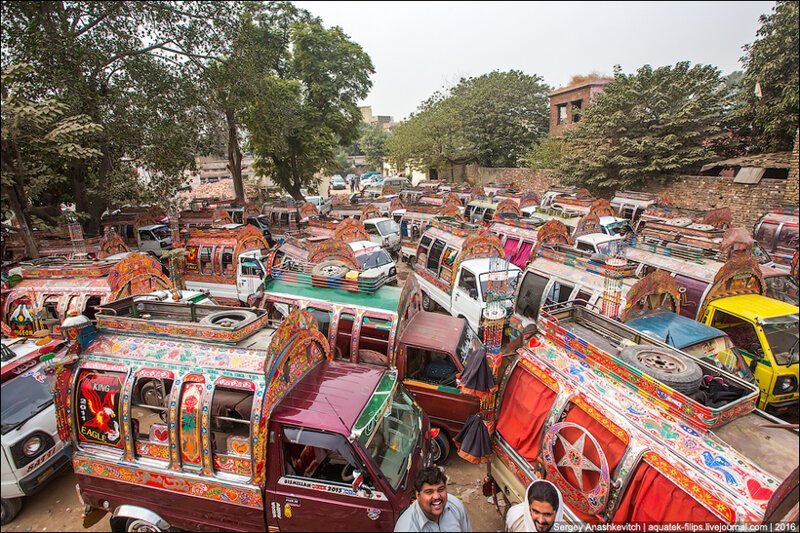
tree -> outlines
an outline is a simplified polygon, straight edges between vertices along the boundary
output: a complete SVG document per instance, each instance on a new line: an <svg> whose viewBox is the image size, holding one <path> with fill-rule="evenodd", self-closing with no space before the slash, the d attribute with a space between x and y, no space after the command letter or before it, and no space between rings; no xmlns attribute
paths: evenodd
<svg viewBox="0 0 800 533"><path fill-rule="evenodd" d="M29 197L38 200L41 192L48 188L66 181L66 171L71 165L96 159L101 155L98 150L82 145L83 141L102 131L100 126L91 122L87 115L70 115L68 106L54 98L37 99L28 80L35 68L28 64L13 64L2 69L2 189L21 231L27 255L34 258L39 256L31 225L32 212ZM59 214L56 205L48 211L50 220ZM44 210L37 212L41 216L47 216Z"/></svg>
<svg viewBox="0 0 800 533"><path fill-rule="evenodd" d="M525 157L525 162L528 167L536 169L557 169L565 154L565 144L562 138L550 136L546 136L535 142Z"/></svg>
<svg viewBox="0 0 800 533"><path fill-rule="evenodd" d="M259 80L257 96L247 102L244 121L249 133L249 146L255 157L257 169L267 174L297 200L302 200L301 187L311 182L315 173L333 163L340 149L349 146L356 138L362 118L356 103L366 97L371 85L369 75L375 71L369 56L338 27L326 28L319 21L287 4L271 4L253 18L254 24L272 53L268 56L273 63L270 73Z"/></svg>
<svg viewBox="0 0 800 533"><path fill-rule="evenodd" d="M761 26L757 33L757 38L753 44L744 47L745 54L741 59L745 70L740 93L740 109L737 117L743 126L751 150L768 151L791 150L798 125L798 111L800 104L799 90L800 82L800 62L798 22L798 1L778 1L770 14L760 16Z"/></svg>
<svg viewBox="0 0 800 533"><path fill-rule="evenodd" d="M374 167L379 167L383 164L385 155L385 144L388 137L387 133L380 124L375 124L365 129L360 139L359 144L362 149L368 164Z"/></svg>
<svg viewBox="0 0 800 533"><path fill-rule="evenodd" d="M194 154L203 151L198 142L205 127L204 92L195 84L187 65L187 54L198 56L209 55L219 46L232 4L224 2L101 2L79 1L75 2L6 2L2 4L3 43L3 65L25 62L34 66L32 85L43 98L56 97L74 113L86 115L93 122L102 126L102 131L92 138L91 146L102 154L98 159L73 161L67 170L69 190L61 200L74 200L78 211L88 214L87 229L91 232L97 229L101 215L109 204L133 200L140 201L151 194L132 186L131 173L135 167L148 171L159 184L159 202L168 202L186 170L194 165Z"/></svg>
<svg viewBox="0 0 800 533"><path fill-rule="evenodd" d="M397 127L387 146L389 159L402 168L407 162L416 168L456 162L476 162L484 166L517 166L533 142L547 132L549 118L548 95L550 87L542 83L541 78L513 70L505 72L496 71L474 78L464 78L447 93L436 93L421 105L417 113Z"/></svg>
<svg viewBox="0 0 800 533"><path fill-rule="evenodd" d="M627 188L641 186L653 181L663 182L679 174L697 170L701 164L718 155L729 136L722 126L729 103L725 95L726 90L719 70L711 66L680 62L673 67L669 66L654 69L646 64L634 74L624 74L619 67L615 67L614 79L583 111L581 120L576 128L566 132L564 138L569 148L560 164L560 169L566 178L574 183L596 188Z"/></svg>

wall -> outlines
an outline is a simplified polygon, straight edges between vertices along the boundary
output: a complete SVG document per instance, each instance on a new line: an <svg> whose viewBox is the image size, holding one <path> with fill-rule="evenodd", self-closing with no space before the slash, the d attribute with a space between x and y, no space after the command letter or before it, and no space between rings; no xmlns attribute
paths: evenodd
<svg viewBox="0 0 800 533"><path fill-rule="evenodd" d="M549 132L552 136L560 136L566 130L575 126L572 101L581 100L581 108L584 109L588 106L596 94L603 91L608 81L596 80L590 83L569 88L559 89L550 93L550 109ZM558 125L558 111L557 106L561 104L566 104L567 123Z"/></svg>
<svg viewBox="0 0 800 533"><path fill-rule="evenodd" d="M792 180L764 178L757 184L733 184L733 177L703 176L681 176L666 186L658 185L636 189L645 192L649 192L661 195L668 194L676 206L706 210L727 207L731 209L735 225L751 230L760 216L772 209L791 201L791 193L786 186ZM541 194L552 186L561 184L556 171L518 168L486 168L471 165L467 167L468 181L474 184L484 184L492 182L513 182L522 190L532 190ZM794 173L794 203L797 204L797 164L795 160Z"/></svg>
<svg viewBox="0 0 800 533"><path fill-rule="evenodd" d="M796 134L790 167L789 175L786 186L785 199L785 204L795 206L797 206L799 201L798 181L799 177L800 154L798 151L798 146L800 143L800 129Z"/></svg>

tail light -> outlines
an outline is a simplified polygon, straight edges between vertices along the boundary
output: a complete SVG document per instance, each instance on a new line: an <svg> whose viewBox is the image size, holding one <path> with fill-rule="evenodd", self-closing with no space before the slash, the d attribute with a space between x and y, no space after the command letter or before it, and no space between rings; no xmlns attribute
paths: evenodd
<svg viewBox="0 0 800 533"><path fill-rule="evenodd" d="M434 439L438 436L440 432L440 428L431 428L426 436L430 439Z"/></svg>

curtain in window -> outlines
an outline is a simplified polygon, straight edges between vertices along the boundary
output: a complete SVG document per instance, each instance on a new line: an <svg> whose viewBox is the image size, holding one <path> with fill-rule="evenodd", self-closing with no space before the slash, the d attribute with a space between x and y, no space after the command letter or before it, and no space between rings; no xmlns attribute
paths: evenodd
<svg viewBox="0 0 800 533"><path fill-rule="evenodd" d="M511 377L505 391L503 402L497 424L497 430L513 449L534 465L540 449L542 427L549 411L553 404L556 394L535 377L522 367L518 366Z"/></svg>
<svg viewBox="0 0 800 533"><path fill-rule="evenodd" d="M504 249L507 257L512 258L516 251L519 244L519 240L515 238L508 237L504 244Z"/></svg>
<svg viewBox="0 0 800 533"><path fill-rule="evenodd" d="M520 268L524 269L528 262L530 258L531 253L533 246L533 242L523 241L516 254L511 258L511 262Z"/></svg>

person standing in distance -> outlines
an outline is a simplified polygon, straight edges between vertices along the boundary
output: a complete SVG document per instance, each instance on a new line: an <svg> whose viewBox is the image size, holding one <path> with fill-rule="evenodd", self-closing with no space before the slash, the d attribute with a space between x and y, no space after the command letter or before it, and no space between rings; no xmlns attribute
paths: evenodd
<svg viewBox="0 0 800 533"><path fill-rule="evenodd" d="M560 492L554 484L545 480L536 480L527 487L525 501L512 506L509 510L506 517L506 531L517 532L536 532L540 533L551 531L555 523L563 523L563 500Z"/></svg>
<svg viewBox="0 0 800 533"><path fill-rule="evenodd" d="M419 471L415 476L414 485L416 493L416 501L402 513L395 526L394 531L425 532L472 532L471 524L463 503L455 496L448 496L446 484L446 476L438 467L432 466Z"/></svg>

